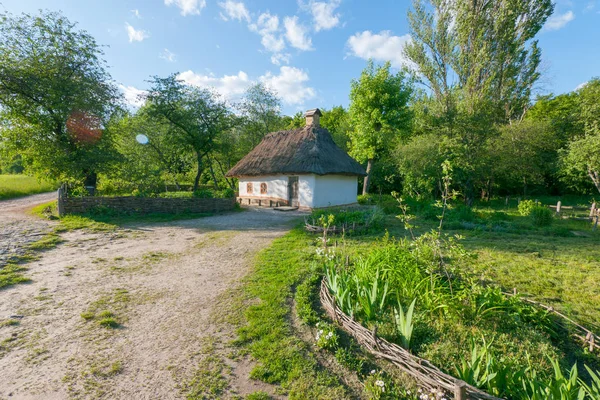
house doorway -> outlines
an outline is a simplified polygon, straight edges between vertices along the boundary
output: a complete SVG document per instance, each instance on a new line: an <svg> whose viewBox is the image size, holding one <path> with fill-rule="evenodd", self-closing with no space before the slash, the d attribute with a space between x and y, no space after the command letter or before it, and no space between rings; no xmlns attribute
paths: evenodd
<svg viewBox="0 0 600 400"><path fill-rule="evenodd" d="M297 207L299 206L298 197L298 177L296 176L291 176L289 177L288 178L288 204L293 207Z"/></svg>

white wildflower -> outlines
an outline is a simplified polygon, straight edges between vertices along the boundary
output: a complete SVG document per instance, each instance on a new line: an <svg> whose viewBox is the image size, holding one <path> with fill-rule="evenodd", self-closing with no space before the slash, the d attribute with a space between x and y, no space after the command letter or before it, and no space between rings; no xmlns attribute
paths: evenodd
<svg viewBox="0 0 600 400"><path fill-rule="evenodd" d="M371 370L370 374L374 374L377 372L375 370Z"/></svg>

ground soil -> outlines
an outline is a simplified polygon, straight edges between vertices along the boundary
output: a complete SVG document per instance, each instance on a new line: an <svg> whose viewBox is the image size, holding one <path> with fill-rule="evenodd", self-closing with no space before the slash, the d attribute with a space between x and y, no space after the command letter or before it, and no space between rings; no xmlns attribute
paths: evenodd
<svg viewBox="0 0 600 400"><path fill-rule="evenodd" d="M136 224L111 232L98 233L79 231L61 233L63 243L43 253L40 259L29 264L26 274L33 282L0 290L0 399L108 398L125 399L182 399L190 388L185 385L198 373L199 365L206 365L207 348L217 349L233 336L230 328L214 321L215 306L226 292L234 290L248 272L256 253L288 230L298 219L298 213L286 213L269 210L251 210L189 220L157 224ZM51 200L52 194L0 202L0 247L6 255L25 245L22 235L47 233L57 223L26 215L27 208ZM243 358L227 358L224 363L229 382L226 393L244 395L259 390L274 390L249 379L250 362ZM101 311L110 311L119 325L116 329L100 326ZM12 325L2 325L2 321L13 321Z"/></svg>

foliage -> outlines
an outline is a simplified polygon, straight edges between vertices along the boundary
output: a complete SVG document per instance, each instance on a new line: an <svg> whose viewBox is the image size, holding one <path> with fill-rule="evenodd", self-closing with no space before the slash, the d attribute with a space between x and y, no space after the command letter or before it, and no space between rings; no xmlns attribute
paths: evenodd
<svg viewBox="0 0 600 400"><path fill-rule="evenodd" d="M370 231L376 231L381 229L383 223L384 215L380 208L376 207L370 207L359 209L347 208L317 209L313 210L310 216L311 220L318 221L322 218L332 218L328 226L332 226L343 227L348 234L363 232L365 226ZM353 232L352 227L355 226L357 232Z"/></svg>
<svg viewBox="0 0 600 400"><path fill-rule="evenodd" d="M225 104L215 92L188 85L178 79L177 75L173 74L165 78L153 77L151 82L152 86L145 98L147 103L148 114L160 124L165 124L170 127L170 134L174 136L175 143L188 149L190 153L194 154L197 169L193 187L193 191L197 190L204 167L204 163L215 148L217 138L220 132L226 129L230 125L229 112Z"/></svg>
<svg viewBox="0 0 600 400"><path fill-rule="evenodd" d="M525 216L529 216L534 208L538 205L537 203L532 200L522 200L518 205L518 210L520 215Z"/></svg>
<svg viewBox="0 0 600 400"><path fill-rule="evenodd" d="M324 349L335 350L338 346L338 342L339 338L335 329L332 325L324 322L318 322L316 325L317 333L315 339L317 347Z"/></svg>
<svg viewBox="0 0 600 400"><path fill-rule="evenodd" d="M107 168L116 158L110 133L102 128L113 112L118 99L117 90L108 73L101 48L87 32L76 29L76 24L71 22L60 13L42 11L37 15L24 14L17 16L7 13L0 15L0 100L1 112L0 139L3 153L22 155L26 165L41 177L64 181L70 181L95 186L96 175Z"/></svg>
<svg viewBox="0 0 600 400"><path fill-rule="evenodd" d="M530 214L531 219L534 226L542 227L551 226L553 219L553 211L547 207L539 205L536 205L531 209Z"/></svg>
<svg viewBox="0 0 600 400"><path fill-rule="evenodd" d="M374 159L381 155L382 150L388 148L390 142L401 136L406 136L410 133L411 113L408 107L408 103L413 89L402 71L394 75L390 71L390 62L376 68L374 62L370 61L358 80L353 80L351 85L349 114L354 130L350 132L350 154L361 162L368 161L367 174L371 173L372 166ZM369 184L368 175L363 186L363 194L368 193Z"/></svg>
<svg viewBox="0 0 600 400"><path fill-rule="evenodd" d="M394 310L394 314L396 325L400 338L400 343L405 349L410 350L410 344L414 327L413 320L413 314L416 301L415 298L408 308L405 314L402 304L398 301L398 307Z"/></svg>

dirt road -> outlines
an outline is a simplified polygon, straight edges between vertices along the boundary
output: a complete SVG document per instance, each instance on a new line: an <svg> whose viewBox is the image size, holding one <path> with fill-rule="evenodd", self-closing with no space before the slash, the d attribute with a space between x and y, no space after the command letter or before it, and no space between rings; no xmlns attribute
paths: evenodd
<svg viewBox="0 0 600 400"><path fill-rule="evenodd" d="M41 260L30 263L27 273L33 282L0 290L0 399L108 398L115 399L173 399L185 397L186 385L206 362L208 349L217 346L221 338L232 334L211 319L215 302L247 273L255 254L289 229L299 215L268 211L243 212L169 223L132 226L112 232L96 233L77 231L62 234L63 244L42 254ZM0 233L7 225L17 230L24 226L42 231L51 228L50 222L35 220L23 213L24 209L47 199L41 196L0 204ZM248 366L244 362L227 360L225 367L231 377L228 393L248 394L260 387L247 379Z"/></svg>

